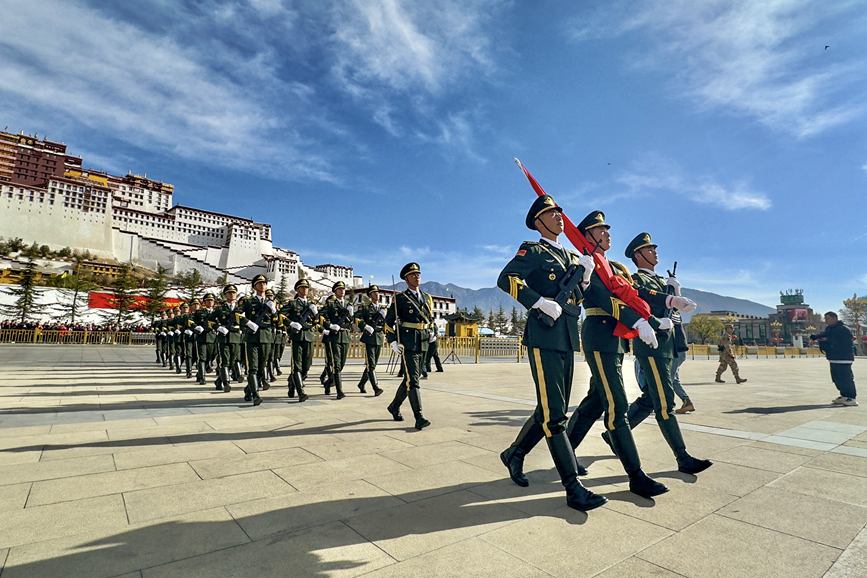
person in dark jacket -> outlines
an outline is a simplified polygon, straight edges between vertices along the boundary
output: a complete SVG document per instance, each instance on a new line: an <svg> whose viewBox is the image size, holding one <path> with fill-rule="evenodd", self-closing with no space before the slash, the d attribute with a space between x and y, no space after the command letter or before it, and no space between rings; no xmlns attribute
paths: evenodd
<svg viewBox="0 0 867 578"><path fill-rule="evenodd" d="M820 348L825 354L829 362L832 381L840 392L840 396L831 401L834 405L851 406L857 406L856 391L852 366L854 359L854 348L852 332L838 319L836 312L830 311L823 316L827 327L822 333L811 335L810 339L818 342Z"/></svg>

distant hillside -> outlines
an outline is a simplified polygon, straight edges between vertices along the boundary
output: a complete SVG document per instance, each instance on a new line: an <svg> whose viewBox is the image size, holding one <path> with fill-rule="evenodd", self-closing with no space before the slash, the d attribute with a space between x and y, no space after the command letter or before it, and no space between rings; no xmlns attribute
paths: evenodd
<svg viewBox="0 0 867 578"><path fill-rule="evenodd" d="M422 289L432 295L451 296L455 298L459 307L471 310L476 306L486 312L490 310L496 310L501 306L508 312L513 307L519 308L523 307L506 293L495 287L478 289L478 290L464 288L453 284L443 284L433 281L429 281L422 284ZM740 314L765 316L776 310L771 307L744 299L735 298L704 291L684 288L683 295L699 303L696 313L684 315L686 321L694 314L720 310L733 311ZM402 282L395 285L400 290L405 289L406 284Z"/></svg>

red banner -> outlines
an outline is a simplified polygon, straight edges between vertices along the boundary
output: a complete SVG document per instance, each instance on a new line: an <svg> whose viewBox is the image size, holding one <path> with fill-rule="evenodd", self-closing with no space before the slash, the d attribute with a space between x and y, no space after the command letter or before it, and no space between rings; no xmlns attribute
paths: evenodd
<svg viewBox="0 0 867 578"><path fill-rule="evenodd" d="M92 309L114 309L114 294L107 292L90 291L88 297L88 307ZM133 296L133 303L130 309L138 309L136 310L146 309L148 301L148 297L140 295ZM183 300L176 298L171 298L167 297L162 300L166 307L174 307L180 304Z"/></svg>

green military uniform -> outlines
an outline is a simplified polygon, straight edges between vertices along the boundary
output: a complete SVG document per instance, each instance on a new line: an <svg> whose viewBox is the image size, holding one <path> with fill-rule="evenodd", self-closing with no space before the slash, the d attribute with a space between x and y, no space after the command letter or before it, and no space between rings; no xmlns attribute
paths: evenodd
<svg viewBox="0 0 867 578"><path fill-rule="evenodd" d="M351 337L352 321L354 312L354 308L345 297L341 299L334 295L330 295L320 313L323 320L323 343L327 349L331 349L329 372L331 380L336 390L336 396L338 400L345 397L342 385L341 373L345 365ZM345 284L340 281L333 285L333 291L340 289L345 289Z"/></svg>
<svg viewBox="0 0 867 578"><path fill-rule="evenodd" d="M272 329L272 316L276 311L276 304L262 296L256 294L247 299L244 304L243 312L249 330L246 339L248 351L248 381L245 396L245 401L253 401L254 405L258 405L262 402L257 392L259 385L264 390L270 389L270 385L266 377L266 365L274 339ZM261 283L267 283L267 278L261 274L255 276L252 281L253 287Z"/></svg>
<svg viewBox="0 0 867 578"><path fill-rule="evenodd" d="M361 305L355 313L355 322L361 333L360 341L365 345L365 368L358 384L359 391L366 394L365 386L368 381L371 383L375 396L381 395L383 391L378 385L378 379L375 371L384 341L384 333L385 319L387 315L387 309L369 299L368 302ZM373 292L378 294L379 288L375 285L371 285L367 290L368 298Z"/></svg>
<svg viewBox="0 0 867 578"><path fill-rule="evenodd" d="M176 373L181 373L181 369L180 360L181 356L180 337L181 333L179 320L180 314L177 309L173 308L167 323L168 333L168 340L170 355L170 369L175 369Z"/></svg>
<svg viewBox="0 0 867 578"><path fill-rule="evenodd" d="M584 268L579 269L580 256L555 242L559 231L551 228L545 223L553 217L560 228L563 220L555 214L563 212L551 196L545 195L537 198L531 206L525 221L527 228L541 232L546 229L549 236L537 242L525 241L499 275L497 285L528 310L522 341L527 348L532 377L535 385L536 409L525 423L515 440L500 456L513 481L520 486L528 486L529 482L522 472L524 456L544 437L567 494L567 506L584 511L603 505L608 500L587 490L578 479L579 473L586 473L577 462L565 432L574 366L574 352L580 350L577 309L583 298L580 287L576 287L561 303L554 300L561 291L561 281L574 275L584 276Z"/></svg>
<svg viewBox="0 0 867 578"><path fill-rule="evenodd" d="M294 286L296 297L283 307L281 312L288 321L289 333L291 337L292 365L291 374L288 379L288 396L293 398L297 392L299 402L307 401L308 397L304 390L304 383L313 361L313 347L315 340L316 321L319 317L318 308L305 297L296 294L302 288L309 288L309 282L305 279L299 279Z"/></svg>
<svg viewBox="0 0 867 578"><path fill-rule="evenodd" d="M610 294L599 277L595 274L591 280L591 290L585 291L585 303L586 318L582 326L582 338L585 358L591 371L590 389L570 419L567 431L572 448L577 448L595 422L604 414L604 424L613 448L630 479L630 490L634 493L649 498L668 491L665 486L653 480L643 472L637 449L626 416L628 405L622 375L622 361L626 346L625 341L614 333L617 320L630 327L636 327L643 319L622 301ZM583 234L595 227L609 227L601 211L593 211L578 224L578 230ZM630 280L629 274L624 265L611 261L611 268L614 273ZM659 328L659 320L652 316L647 321L654 330Z"/></svg>
<svg viewBox="0 0 867 578"><path fill-rule="evenodd" d="M242 376L247 374L249 365L247 351L247 334L249 330L245 325L241 328L242 336L240 347L240 355L239 360L243 370ZM238 296L237 301L237 308L242 311L244 310L244 305L247 298L244 294Z"/></svg>
<svg viewBox="0 0 867 578"><path fill-rule="evenodd" d="M155 337L156 354L157 360L156 362L164 367L166 366L165 349L165 341L166 335L163 326L164 312L160 312L158 317L155 319L151 325L151 329Z"/></svg>
<svg viewBox="0 0 867 578"><path fill-rule="evenodd" d="M423 417L419 380L422 371L430 335L430 328L433 316L432 297L419 289L415 292L408 288L403 293L395 293L393 303L388 307L384 329L386 337L390 344L398 343L404 374L402 382L395 392L395 396L388 409L395 421L404 420L399 410L403 402L408 396L414 415L417 429L422 429L431 423ZM409 274L420 274L420 265L412 262L405 265L400 272L400 278L404 281Z"/></svg>
<svg viewBox="0 0 867 578"><path fill-rule="evenodd" d="M278 310L273 317L273 321L275 332L275 339L272 357L272 373L276 376L282 375L281 361L284 353L288 335L286 328L288 322L282 312L282 303L278 300L276 304Z"/></svg>
<svg viewBox="0 0 867 578"><path fill-rule="evenodd" d="M197 349L195 337L192 330L194 324L192 319L193 315L186 304L181 304L182 314L178 322L182 332L180 336L186 375L187 379L192 377L192 364L198 362ZM194 299L190 304L198 303L198 300Z"/></svg>
<svg viewBox="0 0 867 578"><path fill-rule="evenodd" d="M210 319L216 326L219 381L224 392L232 391L229 381L230 372L233 380L239 383L242 379L240 362L242 335L241 323L244 318L239 305L236 301L226 301L215 307ZM237 286L230 284L224 287L222 293L225 299L228 293L238 293Z"/></svg>
<svg viewBox="0 0 867 578"><path fill-rule="evenodd" d="M720 338L718 346L719 352L719 365L716 374L715 381L718 383L724 383L722 376L723 372L728 368L730 368L738 384L746 382L747 378L741 378L739 374L739 369L733 347L736 343L737 338L733 331L733 326L728 325ZM730 326L732 331L727 331Z"/></svg>
<svg viewBox="0 0 867 578"><path fill-rule="evenodd" d="M216 346L217 334L215 330L215 324L212 318L213 312L213 308L202 307L192 316L193 330L196 335L196 342L198 351L197 374L197 383L202 384L206 383L205 375L207 372L208 365L212 363L216 356ZM203 298L203 302L211 301L215 301L215 296L211 293L206 293ZM217 389L222 390L222 386L217 384Z"/></svg>

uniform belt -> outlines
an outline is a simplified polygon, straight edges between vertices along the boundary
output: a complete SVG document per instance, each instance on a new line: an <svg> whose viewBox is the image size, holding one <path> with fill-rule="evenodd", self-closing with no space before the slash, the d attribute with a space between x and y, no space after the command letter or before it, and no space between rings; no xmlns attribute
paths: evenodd
<svg viewBox="0 0 867 578"><path fill-rule="evenodd" d="M423 330L428 328L428 324L423 323L400 322L400 328L404 329L408 329Z"/></svg>
<svg viewBox="0 0 867 578"><path fill-rule="evenodd" d="M585 315L589 317L590 316L600 316L611 317L611 315L603 309L598 307L591 307L585 309Z"/></svg>

